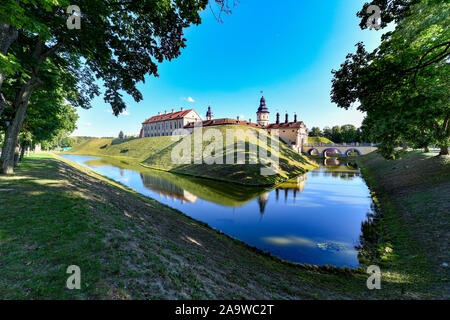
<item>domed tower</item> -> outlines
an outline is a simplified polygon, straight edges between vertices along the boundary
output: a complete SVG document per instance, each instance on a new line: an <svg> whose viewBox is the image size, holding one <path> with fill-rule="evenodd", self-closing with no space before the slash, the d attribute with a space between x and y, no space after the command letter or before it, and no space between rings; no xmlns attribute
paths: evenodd
<svg viewBox="0 0 450 320"><path fill-rule="evenodd" d="M211 108L209 105L208 110L206 114L206 120L213 120L213 114L211 110Z"/></svg>
<svg viewBox="0 0 450 320"><path fill-rule="evenodd" d="M260 101L260 105L257 112L257 123L260 125L265 127L266 126L269 124L269 113L268 109L266 105L266 102L264 97L262 97Z"/></svg>

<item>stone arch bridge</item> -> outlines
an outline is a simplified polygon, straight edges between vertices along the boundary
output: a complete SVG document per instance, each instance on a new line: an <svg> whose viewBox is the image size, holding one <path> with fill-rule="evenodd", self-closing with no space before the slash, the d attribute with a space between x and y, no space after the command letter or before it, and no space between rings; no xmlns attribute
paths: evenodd
<svg viewBox="0 0 450 320"><path fill-rule="evenodd" d="M374 151L378 149L375 144L368 143L364 144L360 143L353 143L351 144L305 144L302 148L302 152L308 155L318 155L323 157L327 157L333 154L338 154L343 157L347 157L351 154L365 155Z"/></svg>

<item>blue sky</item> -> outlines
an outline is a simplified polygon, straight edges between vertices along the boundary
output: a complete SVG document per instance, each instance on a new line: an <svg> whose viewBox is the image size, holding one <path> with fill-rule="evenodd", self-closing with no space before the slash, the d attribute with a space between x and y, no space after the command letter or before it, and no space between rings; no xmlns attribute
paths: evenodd
<svg viewBox="0 0 450 320"><path fill-rule="evenodd" d="M284 115L287 110L292 120L295 111L308 128L341 125L349 123L359 126L364 116L356 110L342 110L330 101L331 69L338 69L348 53L354 51L354 45L362 40L371 51L380 43L381 31L360 30L356 14L366 0L283 0L279 1L261 0L241 0L230 16L225 16L223 25L217 22L209 9L202 12L203 24L186 29L187 46L179 58L159 65L160 78L148 77L145 84L138 85L145 99L137 104L130 96L124 96L128 106L126 113L117 117L112 115L110 106L100 97L93 101L93 108L88 110L78 109L80 118L77 123L78 128L73 135L102 136L117 136L121 129L127 134L138 134L143 121L160 111L184 108L193 108L203 116L210 102L215 118L242 116L246 119L256 120L256 110L263 90L271 115L272 122L277 111Z"/></svg>

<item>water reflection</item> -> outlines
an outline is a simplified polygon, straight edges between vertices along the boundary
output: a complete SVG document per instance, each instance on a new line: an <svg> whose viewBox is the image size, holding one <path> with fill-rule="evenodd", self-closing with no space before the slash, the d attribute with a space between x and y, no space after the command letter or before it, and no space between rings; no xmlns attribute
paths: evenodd
<svg viewBox="0 0 450 320"><path fill-rule="evenodd" d="M261 195L267 192L267 188L257 187L248 187L237 185L231 185L211 180L172 174L167 172L148 169L144 167L131 165L126 162L111 158L106 158L98 159L94 158L84 162L84 164L96 169L112 167L118 168L121 177L129 175L133 172L138 173L143 185L148 191L152 191L167 199L177 200L181 200L181 203L196 203L199 198L214 203L229 207L239 207L244 205Z"/></svg>
<svg viewBox="0 0 450 320"><path fill-rule="evenodd" d="M187 201L194 204L197 200L199 198L188 191L165 179L159 176L152 175L140 173L140 176L145 187L151 190L158 192L160 196L164 195L167 200L170 196L175 202L175 199L180 199L183 203Z"/></svg>
<svg viewBox="0 0 450 320"><path fill-rule="evenodd" d="M267 203L269 199L269 192L266 192L259 196L258 197L258 202L261 215L262 214L264 214Z"/></svg>
<svg viewBox="0 0 450 320"><path fill-rule="evenodd" d="M151 197L215 228L261 249L272 253L282 258L296 262L322 265L325 264L355 267L362 263L369 254L371 217L366 214L371 212L371 201L368 189L361 177L356 164L345 162L331 157L320 162L320 168L285 182L272 189L249 187L173 174L167 172L150 170L141 166L134 166L124 161L106 158L101 159L83 156L63 156L71 160L89 167L106 176L122 183L147 196Z"/></svg>
<svg viewBox="0 0 450 320"><path fill-rule="evenodd" d="M324 172L316 170L311 172L311 176L318 176L324 174L324 175L345 180L351 180L355 178L355 177L360 178L360 172L357 164L353 162L348 162L342 161L336 158L328 158L318 161L312 161L328 169Z"/></svg>
<svg viewBox="0 0 450 320"><path fill-rule="evenodd" d="M355 247L358 253L358 258L360 265L367 265L371 264L375 261L379 261L382 255L388 255L389 253L388 244L384 242L385 250L380 250L380 235L382 214L380 210L375 210L372 204L371 211L367 213L367 220L361 222L361 234L359 239L360 241Z"/></svg>

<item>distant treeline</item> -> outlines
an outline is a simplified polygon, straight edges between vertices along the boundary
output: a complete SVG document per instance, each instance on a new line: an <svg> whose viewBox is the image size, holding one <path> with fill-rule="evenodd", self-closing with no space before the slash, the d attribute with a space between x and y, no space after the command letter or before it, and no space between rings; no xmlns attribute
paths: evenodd
<svg viewBox="0 0 450 320"><path fill-rule="evenodd" d="M41 142L41 146L43 150L55 150L63 148L68 148L79 145L89 140L94 139L98 139L97 137L81 136L57 136L57 137L51 140ZM105 138L112 138L110 137L102 137Z"/></svg>
<svg viewBox="0 0 450 320"><path fill-rule="evenodd" d="M341 126L326 127L322 130L318 127L312 127L309 133L309 137L324 137L336 143L351 143L356 142L360 143L367 142L372 142L370 138L364 134L364 130L361 128L356 128L354 125L349 124Z"/></svg>

